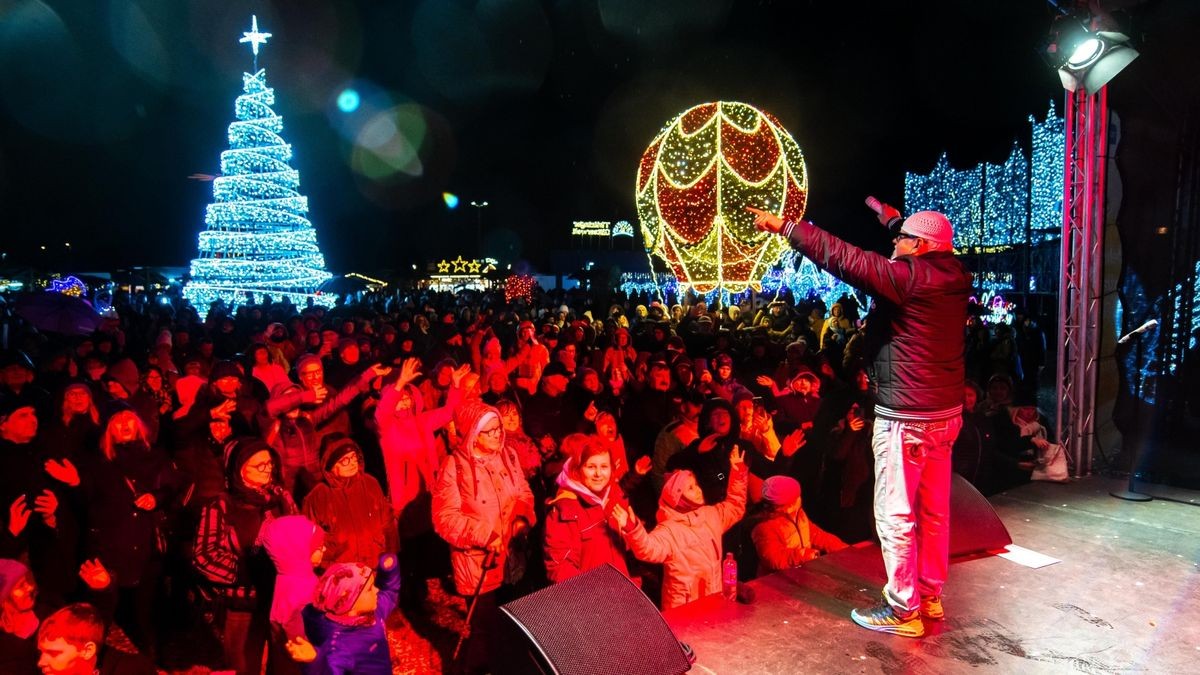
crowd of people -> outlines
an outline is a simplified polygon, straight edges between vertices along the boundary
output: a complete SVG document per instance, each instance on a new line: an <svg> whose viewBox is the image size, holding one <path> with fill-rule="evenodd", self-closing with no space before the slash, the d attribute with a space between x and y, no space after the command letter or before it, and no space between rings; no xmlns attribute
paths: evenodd
<svg viewBox="0 0 1200 675"><path fill-rule="evenodd" d="M874 536L871 432L875 411L865 334L866 310L852 294L832 304L786 297L714 308L694 296L676 304L638 295L599 304L582 291L538 293L528 302L507 303L500 292L392 292L370 295L328 311L276 303L212 309L202 321L191 308L125 300L97 333L73 338L41 334L14 315L5 316L7 342L0 374L0 672L137 673L169 666L161 649L171 635L205 627L223 648L208 665L244 672L392 672L383 619L397 606L420 612L429 580L445 580L474 607L460 665L465 672L486 672L503 602L606 564L613 564L666 610L722 590L722 560L732 552L741 580L794 566ZM953 468L989 495L1028 479L1049 439L1035 401L1046 341L1034 319L1019 315L1013 325L989 325L974 314L964 327L968 375ZM114 649L104 635L115 624L139 654Z"/></svg>

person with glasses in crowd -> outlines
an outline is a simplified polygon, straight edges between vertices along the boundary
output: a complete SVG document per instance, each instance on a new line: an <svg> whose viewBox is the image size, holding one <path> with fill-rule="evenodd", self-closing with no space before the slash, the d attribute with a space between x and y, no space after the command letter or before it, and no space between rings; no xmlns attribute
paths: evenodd
<svg viewBox="0 0 1200 675"><path fill-rule="evenodd" d="M786 237L790 245L823 269L874 297L875 306L865 344L876 414L872 436L876 483L874 509L887 577L880 605L851 611L852 621L867 629L910 637L924 635L923 619L944 619L941 595L948 573L949 503L951 476L951 449L961 427L967 306L973 276L954 254L952 225L945 215L932 211L917 212L902 220L899 210L870 198L868 204L894 235L891 257L860 249L804 221L787 222L770 212L747 206L760 230Z"/></svg>
<svg viewBox="0 0 1200 675"><path fill-rule="evenodd" d="M260 529L266 521L286 515L296 515L297 509L290 495L283 486L279 457L262 439L247 437L226 445L226 491L202 508L192 564L203 578L202 592L211 603L217 622L227 664L239 674L261 672L263 650L270 633L269 614L276 572L274 565L259 542ZM282 645L272 651L272 659L288 658Z"/></svg>
<svg viewBox="0 0 1200 675"><path fill-rule="evenodd" d="M487 672L488 641L495 637L500 617L499 606L504 600L500 598L518 580L520 566L508 564L512 548L519 548L536 519L532 493L515 452L505 444L505 435L499 410L478 401L467 401L456 410L454 424L463 441L444 464L433 493L433 516L435 531L450 544L455 585L458 593L469 598L476 596L464 666L467 672Z"/></svg>
<svg viewBox="0 0 1200 675"><path fill-rule="evenodd" d="M304 514L325 531L325 564L342 563L358 563L369 566L377 563L382 554L397 551L398 537L392 510L377 480L362 469L365 465L362 449L353 439L338 432L326 437L322 445L323 482L315 487L306 497L303 503Z"/></svg>

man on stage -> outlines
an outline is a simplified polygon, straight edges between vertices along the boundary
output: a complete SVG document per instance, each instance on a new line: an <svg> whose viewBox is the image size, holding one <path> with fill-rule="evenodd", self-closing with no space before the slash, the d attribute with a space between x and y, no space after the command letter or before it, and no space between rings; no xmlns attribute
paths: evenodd
<svg viewBox="0 0 1200 675"><path fill-rule="evenodd" d="M960 428L964 380L964 333L972 274L954 257L952 225L943 214L930 211L917 212L902 221L898 210L868 199L881 221L895 234L891 258L857 248L806 222L785 222L771 213L748 207L759 229L786 237L792 247L835 276L871 295L876 303L866 337L866 354L876 403L872 442L875 465L874 513L888 579L880 606L851 611L851 618L863 628L917 638L924 634L923 618L940 621L944 616L940 595L948 572L949 506L952 446Z"/></svg>

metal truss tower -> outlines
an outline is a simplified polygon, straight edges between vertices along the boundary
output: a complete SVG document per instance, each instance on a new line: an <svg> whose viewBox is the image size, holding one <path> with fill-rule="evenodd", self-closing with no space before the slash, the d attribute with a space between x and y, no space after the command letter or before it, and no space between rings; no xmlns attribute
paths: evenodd
<svg viewBox="0 0 1200 675"><path fill-rule="evenodd" d="M1074 92L1067 92L1065 118L1065 163L1059 304L1060 329L1058 333L1056 434L1072 461L1074 476L1084 476L1091 472L1095 435L1095 406L1100 330L1108 124L1107 87L1090 94L1081 86Z"/></svg>

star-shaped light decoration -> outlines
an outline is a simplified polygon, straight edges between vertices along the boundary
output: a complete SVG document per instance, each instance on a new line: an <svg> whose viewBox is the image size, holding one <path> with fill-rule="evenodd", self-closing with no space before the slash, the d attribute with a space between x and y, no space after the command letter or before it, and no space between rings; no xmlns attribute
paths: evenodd
<svg viewBox="0 0 1200 675"><path fill-rule="evenodd" d="M471 274L478 274L481 272L482 266L481 262L478 260L473 260L469 262L468 269Z"/></svg>
<svg viewBox="0 0 1200 675"><path fill-rule="evenodd" d="M465 273L467 266L467 261L460 255L452 262L454 269L454 273Z"/></svg>
<svg viewBox="0 0 1200 675"><path fill-rule="evenodd" d="M437 268L438 272L444 274L449 273L450 269L450 262L443 260L437 264Z"/></svg>
<svg viewBox="0 0 1200 675"><path fill-rule="evenodd" d="M272 37L272 33L264 33L259 31L257 24L257 19L256 15L252 15L252 27L251 31L243 33L243 37L239 41L239 43L250 43L253 54L257 59L259 52L259 46L265 44L268 38Z"/></svg>

